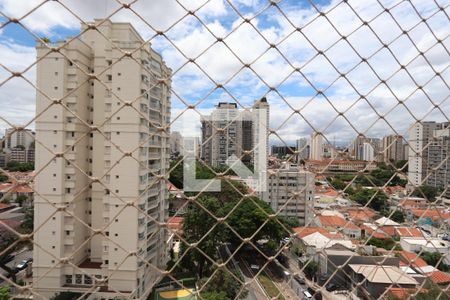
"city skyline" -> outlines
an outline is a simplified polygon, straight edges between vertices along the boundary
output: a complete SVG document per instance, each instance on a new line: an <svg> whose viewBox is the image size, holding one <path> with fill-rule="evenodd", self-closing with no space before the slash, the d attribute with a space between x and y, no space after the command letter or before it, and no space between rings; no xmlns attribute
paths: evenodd
<svg viewBox="0 0 450 300"><path fill-rule="evenodd" d="M365 135L370 136L379 136L385 133L405 135L414 119L402 105L398 105L397 98L406 101L408 109L419 119L445 121L446 117L440 111L448 115L450 111L444 104L438 111L428 99L433 99L438 103L446 100L446 86L440 77L436 77L424 65L424 58L434 63L437 71L441 71L446 62L437 58L446 52L437 44L432 44L427 36L427 29L422 26L415 27L412 37L419 45L422 51L427 50L423 57L410 47L404 38L395 39L397 32L389 16L382 14L377 18L369 12L381 10L376 1L368 1L363 5L351 2L356 11L369 19L373 16L380 39L389 43L394 54L403 52L401 64L413 60L407 67L415 81L424 85L422 92L414 89L415 83L402 72L398 64L386 50L377 51L380 46L379 40L363 26L348 38L350 42L362 37L365 48L356 48L362 57L374 56L368 61L377 67L376 71L384 79L395 73L387 82L394 95L384 86L380 84L366 64L358 64L360 58L341 41L325 53L340 72L347 72L350 65L358 65L357 69L348 74L348 79L357 86L359 92L364 95L377 86L367 98L354 105L360 96L356 91L352 91L348 83L319 55L313 55L318 48L324 50L338 38L338 34L323 35L323 31L330 30L330 25L321 18L314 18L316 11L307 1L283 1L280 5L281 9L289 8L288 17L295 13L301 15L302 19L292 21L297 25L312 23L304 28L304 35L312 36L312 45L305 41L304 37L288 26L287 21L275 8L270 8L254 20L254 26L263 33L263 37L276 44L292 65L301 66L313 58L312 62L301 70L314 85L314 89L280 55L269 49L267 42L252 28L240 22L229 5L220 0L213 0L198 12L216 36L224 36L236 29L225 41L244 62L250 62L259 54L266 53L252 65L252 69L244 68L235 55L218 43L205 27L189 17L167 33L174 46L159 35L151 40L156 50L161 52L168 64L175 72L173 78L173 100L172 121L180 114L188 104L194 104L206 97L196 108L210 111L217 102L239 102L238 106L251 107L252 102L265 96L271 104L271 128L275 129L284 142L289 143L314 131L321 131L330 141L334 135L348 141L357 134L341 116L324 130L337 114L331 104L341 111L349 110L344 113L359 132L364 132L371 124L376 123ZM28 70L24 75L32 84L35 80L35 67L28 68L35 59L35 37L12 23L0 30L0 48L4 54L2 64L14 71ZM24 19L24 24L38 36L44 36L54 41L78 34L79 21L56 3L45 3L37 12ZM24 124L34 116L33 87L22 79L13 77L0 88L0 98L22 104L20 112L13 106L6 106L4 117L10 122ZM184 11L175 3L154 1L149 8L143 7L138 0L136 6L157 30L167 28L169 22ZM355 15L341 4L329 14L330 20L345 34L349 34L361 24ZM96 10L86 1L76 7L68 6L84 19L92 19L114 9L117 4L110 1L97 2ZM406 3L394 8L392 12L402 25L411 27L418 18ZM128 13L121 11L111 19L129 20L146 40L154 34L149 26ZM20 17L20 12L35 5L34 1L19 4L4 0L0 4L0 8L9 16ZM237 1L236 5L251 17L260 1ZM437 35L442 35L442 14L438 14L429 19ZM226 91L222 89L212 90L216 86L205 75L221 76L211 78L220 84L237 72L238 76L225 85ZM214 42L213 48L201 55L196 65L187 62L187 57L195 57ZM172 127L177 131L183 130L198 131L199 127L181 128L181 122L175 121ZM191 120L199 120L200 116L189 109L182 115ZM334 3L322 0L317 7L326 11L332 8ZM279 129L293 109L302 109L302 117L295 114ZM421 3L417 10L425 12L432 8L433 3ZM384 114L390 111L384 119L395 128L397 134L384 122L378 120L378 114ZM327 99L316 93L338 78L331 88L324 92ZM163 20L152 17L159 11L167 11L167 18ZM197 8L200 2L190 2L186 8ZM58 11L64 18L54 17L52 10ZM6 70L0 70L1 78L7 79ZM291 73L289 79L281 85L276 85ZM0 128L10 127L4 122L0 121ZM270 91L270 86L275 86L278 92ZM268 87L256 75L262 76ZM303 53L295 58L292 53ZM253 43L241 43L250 39ZM399 14L401 8L405 13Z"/></svg>

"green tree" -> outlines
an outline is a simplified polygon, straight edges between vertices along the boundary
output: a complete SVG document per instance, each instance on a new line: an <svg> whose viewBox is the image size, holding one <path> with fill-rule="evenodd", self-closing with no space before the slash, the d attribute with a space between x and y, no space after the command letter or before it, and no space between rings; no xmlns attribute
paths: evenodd
<svg viewBox="0 0 450 300"><path fill-rule="evenodd" d="M16 201L19 205L20 206L22 207L23 206L23 202L24 204L28 199L28 197L24 195L19 195L16 199Z"/></svg>
<svg viewBox="0 0 450 300"><path fill-rule="evenodd" d="M422 185L414 190L412 194L412 196L419 197L423 197L427 199L429 201L435 201L437 196L439 192L439 189L432 186L426 185Z"/></svg>
<svg viewBox="0 0 450 300"><path fill-rule="evenodd" d="M333 187L334 189L339 190L344 190L345 186L346 188L346 183L340 179L335 179L330 182L330 183Z"/></svg>
<svg viewBox="0 0 450 300"><path fill-rule="evenodd" d="M428 264L439 269L440 270L444 272L449 272L450 270L450 266L446 264L445 263L442 258L442 254L438 252L422 252L421 257Z"/></svg>
<svg viewBox="0 0 450 300"><path fill-rule="evenodd" d="M8 176L2 172L0 172L0 182L4 182L8 181Z"/></svg>
<svg viewBox="0 0 450 300"><path fill-rule="evenodd" d="M7 300L11 298L10 295L10 288L7 286L2 286L4 287L0 287L0 300Z"/></svg>
<svg viewBox="0 0 450 300"><path fill-rule="evenodd" d="M208 292L202 293L201 294L202 299L207 300L230 300L232 299L227 297L225 292L221 291L221 292L210 291L212 292Z"/></svg>
<svg viewBox="0 0 450 300"><path fill-rule="evenodd" d="M404 213L398 210L395 210L390 217L390 219L398 223L402 223L405 222L405 217ZM385 217L389 217L390 213L387 213L389 214Z"/></svg>
<svg viewBox="0 0 450 300"><path fill-rule="evenodd" d="M431 280L427 279L423 287L427 290L418 294L418 295L413 298L416 300L450 300L449 292L444 290L446 289L445 288L441 288L432 282Z"/></svg>
<svg viewBox="0 0 450 300"><path fill-rule="evenodd" d="M303 270L307 278L311 279L315 276L318 271L319 267L317 263L311 260L309 260L306 264Z"/></svg>
<svg viewBox="0 0 450 300"><path fill-rule="evenodd" d="M271 219L266 223L268 216L274 213L270 206L265 202L255 197L246 197L238 205L236 202L232 203L227 203L224 208L222 215L227 215L231 212L227 219L227 223L243 238L252 238L252 241L255 242L261 239L266 239L274 242L278 245L279 241L288 234L280 224L277 219ZM243 241L233 233L229 232L229 234L231 243L237 246ZM230 231L227 227L226 231Z"/></svg>
<svg viewBox="0 0 450 300"><path fill-rule="evenodd" d="M34 226L34 210L33 208L29 208L25 210L25 213L23 221L21 225L21 227L26 233L30 233L33 232Z"/></svg>
<svg viewBox="0 0 450 300"><path fill-rule="evenodd" d="M408 171L408 160L399 160L394 163L395 167L396 168L401 170L402 172L407 173Z"/></svg>
<svg viewBox="0 0 450 300"><path fill-rule="evenodd" d="M25 172L34 170L34 164L32 163L22 163L15 161L10 161L12 162L8 162L8 163L5 169L6 169L12 172Z"/></svg>
<svg viewBox="0 0 450 300"><path fill-rule="evenodd" d="M286 227L290 229L291 228L299 227L300 225L299 219L295 217L288 217L280 216L279 219Z"/></svg>
<svg viewBox="0 0 450 300"><path fill-rule="evenodd" d="M387 210L387 201L388 197L387 196L383 191L375 189L361 189L361 190L357 192L350 196L350 199L357 202L358 203L365 206L368 202L369 204L367 205L377 211Z"/></svg>
<svg viewBox="0 0 450 300"><path fill-rule="evenodd" d="M194 269L200 279L207 273L209 273L211 264L202 252L212 259L217 258L217 247L220 242L224 240L222 225L221 224L217 225L213 231L207 234L218 222L208 212L216 215L220 207L220 203L216 198L204 196L197 199L195 204L190 207L185 215L183 226L184 239L189 243L199 243L196 247L189 249L185 243L181 243L181 252L186 253L181 262L182 266L188 269Z"/></svg>
<svg viewBox="0 0 450 300"><path fill-rule="evenodd" d="M206 285L202 290L206 293L223 293L227 298L225 299L235 299L241 290L242 286L238 280L229 273L229 271L220 269L214 273L213 277L208 281L209 278L203 278L200 282L200 286ZM240 294L240 298L244 298L247 294L245 290ZM239 279L243 282L243 278Z"/></svg>
<svg viewBox="0 0 450 300"><path fill-rule="evenodd" d="M390 250L394 248L396 250L401 250L401 246L400 245L396 243L396 241L391 238L381 239L376 238L374 237L370 237L366 244L374 246L378 248L383 248L387 250Z"/></svg>

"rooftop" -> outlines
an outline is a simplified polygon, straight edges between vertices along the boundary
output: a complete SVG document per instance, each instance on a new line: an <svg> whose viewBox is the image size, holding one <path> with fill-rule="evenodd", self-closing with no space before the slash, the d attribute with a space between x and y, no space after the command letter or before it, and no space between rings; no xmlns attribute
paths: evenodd
<svg viewBox="0 0 450 300"><path fill-rule="evenodd" d="M367 281L374 283L395 284L400 284L417 285L418 283L415 279L405 274L400 268L393 266L385 266L357 264L350 264L349 267L356 273L360 274L365 277Z"/></svg>
<svg viewBox="0 0 450 300"><path fill-rule="evenodd" d="M402 259L402 261L407 262L408 265L414 267L424 267L428 265L418 254L406 251L399 251L398 254L400 255L400 259Z"/></svg>
<svg viewBox="0 0 450 300"><path fill-rule="evenodd" d="M436 271L426 274L434 283L439 284L446 284L450 283L450 275L447 273L437 270Z"/></svg>

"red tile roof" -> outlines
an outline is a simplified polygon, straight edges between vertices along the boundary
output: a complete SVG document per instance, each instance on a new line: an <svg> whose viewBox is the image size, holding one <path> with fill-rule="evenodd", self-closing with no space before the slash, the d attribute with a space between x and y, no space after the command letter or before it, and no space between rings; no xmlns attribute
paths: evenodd
<svg viewBox="0 0 450 300"><path fill-rule="evenodd" d="M299 238L303 238L307 236L316 232L318 232L325 235L325 234L329 234L329 231L324 228L318 227L294 227L293 230Z"/></svg>
<svg viewBox="0 0 450 300"><path fill-rule="evenodd" d="M409 296L414 294L416 291L416 289L410 289L404 288L392 287L388 289L388 295L391 295L397 299L408 299ZM422 293L425 291L423 290L422 289L420 293Z"/></svg>
<svg viewBox="0 0 450 300"><path fill-rule="evenodd" d="M399 251L398 254L400 255L400 259L401 259L409 265L413 267L417 267L419 268L428 266L428 265L418 254L406 251Z"/></svg>
<svg viewBox="0 0 450 300"><path fill-rule="evenodd" d="M348 221L340 217L336 216L325 216L322 215L318 216L320 222L322 226L337 227L344 227Z"/></svg>
<svg viewBox="0 0 450 300"><path fill-rule="evenodd" d="M7 193L9 192L14 193L33 193L33 191L30 186L26 184L16 185L9 183L2 183L4 184L0 184L0 192Z"/></svg>
<svg viewBox="0 0 450 300"><path fill-rule="evenodd" d="M368 237L372 237L380 239L387 239L391 237L391 236L384 232L380 230L374 230L368 226L365 225L361 225L360 228L361 230L365 230L365 235L368 239Z"/></svg>
<svg viewBox="0 0 450 300"><path fill-rule="evenodd" d="M437 270L436 271L429 273L426 274L434 283L439 284L446 284L450 283L450 275L444 272Z"/></svg>
<svg viewBox="0 0 450 300"><path fill-rule="evenodd" d="M422 205L426 205L427 203L426 199L411 199L407 198L409 199L403 199L399 202L398 206L404 207L408 206L409 207L413 207Z"/></svg>
<svg viewBox="0 0 450 300"><path fill-rule="evenodd" d="M450 217L450 213L444 213L444 211L443 210L435 209L411 209L412 214L416 217L419 218L426 218L441 219L439 218L445 219L449 219Z"/></svg>
<svg viewBox="0 0 450 300"><path fill-rule="evenodd" d="M379 227L380 230L384 232L388 235L390 236L394 236L396 235L395 228L392 226L383 226Z"/></svg>
<svg viewBox="0 0 450 300"><path fill-rule="evenodd" d="M423 233L419 230L421 229L410 227L395 227L396 235L397 235L401 237L423 237Z"/></svg>
<svg viewBox="0 0 450 300"><path fill-rule="evenodd" d="M350 218L355 221L363 221L367 222L370 219L374 218L376 215L376 213L370 209L366 208L354 208L352 209L347 209L347 211L346 211L349 215Z"/></svg>
<svg viewBox="0 0 450 300"><path fill-rule="evenodd" d="M182 230L183 226L183 224L184 218L179 216L173 216L175 217L170 217L167 222L168 228L173 230L180 231Z"/></svg>

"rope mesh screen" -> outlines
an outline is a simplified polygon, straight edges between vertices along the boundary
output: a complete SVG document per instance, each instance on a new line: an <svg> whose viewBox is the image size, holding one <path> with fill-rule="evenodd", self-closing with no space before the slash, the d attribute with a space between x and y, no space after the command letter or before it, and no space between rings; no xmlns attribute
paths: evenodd
<svg viewBox="0 0 450 300"><path fill-rule="evenodd" d="M448 299L450 279L449 230L450 211L449 112L449 1L424 0L318 1L213 0L131 1L108 0L96 1L1 1L0 6L0 93L1 97L0 128L6 131L0 150L0 212L0 299L47 299L53 295L74 299L336 299ZM262 190L250 185L239 172L240 161L267 175ZM252 137L247 140L235 132L244 128L246 117L268 104L262 124L251 123ZM10 256L32 251L34 256L22 269L9 262ZM204 182L200 187L187 189L187 182L194 175ZM235 154L233 161L217 163L217 156ZM262 171L253 157L266 152ZM215 148L225 144L235 150L224 153ZM264 137L255 139L255 126ZM217 112L226 112L226 117L215 118ZM275 188L286 193L274 197ZM301 173L302 183L292 183ZM220 105L233 104L222 111Z"/></svg>

